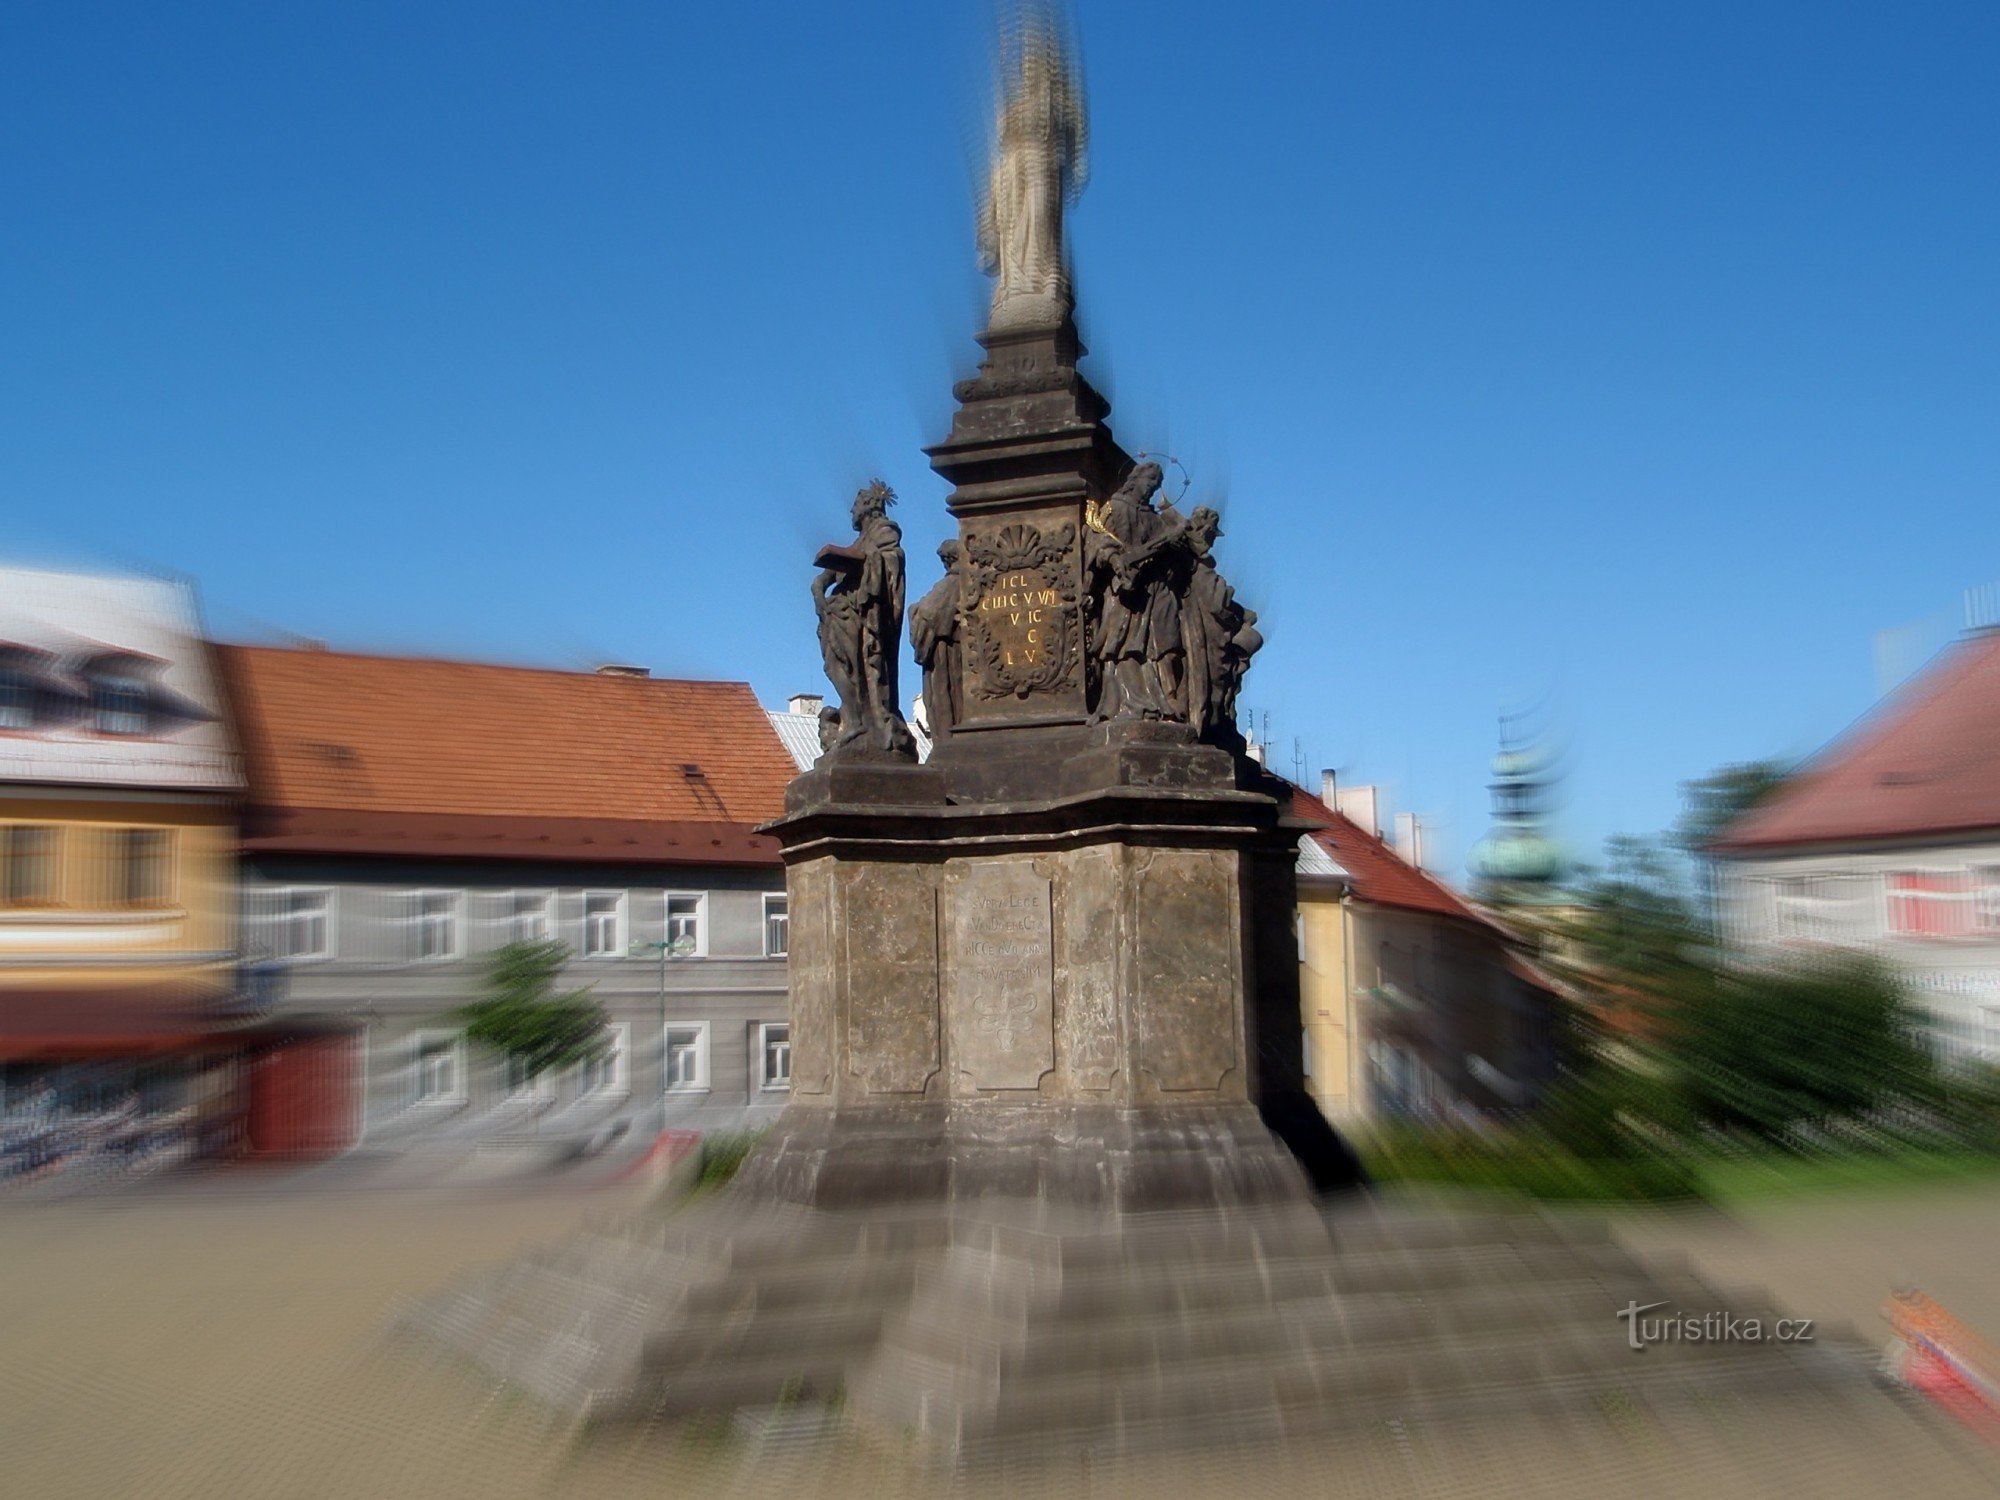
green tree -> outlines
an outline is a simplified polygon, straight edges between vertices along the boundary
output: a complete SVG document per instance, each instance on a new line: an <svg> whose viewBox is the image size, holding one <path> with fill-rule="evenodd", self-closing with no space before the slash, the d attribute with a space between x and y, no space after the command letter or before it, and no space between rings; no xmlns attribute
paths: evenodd
<svg viewBox="0 0 2000 1500"><path fill-rule="evenodd" d="M1695 862L1698 890L1698 911L1705 926L1715 926L1716 879L1711 846L1727 829L1787 784L1797 768L1775 758L1724 765L1706 776L1681 783L1682 812L1669 835L1671 842Z"/></svg>
<svg viewBox="0 0 2000 1500"><path fill-rule="evenodd" d="M1683 810L1672 831L1672 840L1679 848L1697 857L1726 829L1785 785L1796 772L1791 764L1773 758L1725 765L1706 776L1681 783Z"/></svg>
<svg viewBox="0 0 2000 1500"><path fill-rule="evenodd" d="M1692 1117L1712 1126L1777 1140L1798 1128L1861 1116L1888 1104L1936 1100L1938 1084L1933 1061L1920 1040L1920 1019L1890 974L1871 958L1845 955L1786 970L1718 972L1685 992L1667 1020L1661 1044L1676 1094Z"/></svg>
<svg viewBox="0 0 2000 1500"><path fill-rule="evenodd" d="M1578 967L1594 988L1608 988L1639 996L1678 986L1691 972L1705 968L1710 960L1707 942L1677 860L1656 841L1621 835L1607 839L1605 866L1579 872L1579 912L1572 920L1570 933Z"/></svg>
<svg viewBox="0 0 2000 1500"><path fill-rule="evenodd" d="M516 1059L530 1079L552 1069L584 1063L602 1056L609 1048L605 1012L585 988L558 994L555 984L571 950L559 941L511 943L492 954L485 980L486 995L456 1013L468 1037Z"/></svg>

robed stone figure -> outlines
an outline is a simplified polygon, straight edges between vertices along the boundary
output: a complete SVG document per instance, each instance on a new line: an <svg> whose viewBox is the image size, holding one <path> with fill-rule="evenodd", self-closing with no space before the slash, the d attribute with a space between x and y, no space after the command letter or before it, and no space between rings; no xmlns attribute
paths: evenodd
<svg viewBox="0 0 2000 1500"><path fill-rule="evenodd" d="M989 320L989 328L1056 326L1070 312L1072 301L1064 251L1063 220L1065 206L1075 200L1087 177L1087 119L1080 81L1066 56L1053 17L1033 13L1003 48L1004 83L992 159L980 209L978 236L981 265L997 277Z"/></svg>
<svg viewBox="0 0 2000 1500"><path fill-rule="evenodd" d="M901 759L914 759L914 742L898 708L898 670L905 601L905 569L900 529L885 513L896 497L879 479L857 493L850 516L857 538L851 545L821 548L813 590L824 667L839 699L839 727L826 751L831 756L868 753Z"/></svg>
<svg viewBox="0 0 2000 1500"><path fill-rule="evenodd" d="M1237 698L1249 660L1263 642L1255 628L1256 614L1237 602L1233 589L1216 568L1212 547L1221 533L1217 511L1202 505L1190 515L1183 536L1191 559L1181 620L1185 651L1187 717L1199 735L1214 742L1228 743L1241 739L1235 723Z"/></svg>
<svg viewBox="0 0 2000 1500"><path fill-rule="evenodd" d="M1176 720L1185 718L1181 595L1184 584L1183 520L1157 511L1152 502L1164 476L1159 464L1142 461L1107 501L1087 508L1085 561L1096 609L1092 647L1097 670L1096 720L1132 717Z"/></svg>
<svg viewBox="0 0 2000 1500"><path fill-rule="evenodd" d="M937 551L946 569L943 578L910 610L909 625L912 650L923 671L923 705L931 736L941 740L959 723L963 711L961 655L958 648L963 577L961 542L948 538Z"/></svg>

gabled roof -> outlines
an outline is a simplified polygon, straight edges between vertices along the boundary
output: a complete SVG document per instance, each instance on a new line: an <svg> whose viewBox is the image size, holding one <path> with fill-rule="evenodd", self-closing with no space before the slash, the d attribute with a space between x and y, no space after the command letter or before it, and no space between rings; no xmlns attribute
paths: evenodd
<svg viewBox="0 0 2000 1500"><path fill-rule="evenodd" d="M314 650L226 645L217 649L247 761L253 817L245 825L248 845L273 850L658 860L686 863L775 862L776 842L749 830L780 815L794 764L747 684L659 679Z"/></svg>
<svg viewBox="0 0 2000 1500"><path fill-rule="evenodd" d="M1793 780L1723 833L1711 846L1719 853L1828 842L1901 840L2000 827L2000 631L1988 631L1959 640L1861 722L1825 749Z"/></svg>
<svg viewBox="0 0 2000 1500"><path fill-rule="evenodd" d="M1380 905L1461 918L1491 929L1491 924L1440 880L1408 864L1378 837L1297 786L1292 787L1292 811L1295 817L1322 826L1304 836L1322 847L1347 874L1355 897Z"/></svg>

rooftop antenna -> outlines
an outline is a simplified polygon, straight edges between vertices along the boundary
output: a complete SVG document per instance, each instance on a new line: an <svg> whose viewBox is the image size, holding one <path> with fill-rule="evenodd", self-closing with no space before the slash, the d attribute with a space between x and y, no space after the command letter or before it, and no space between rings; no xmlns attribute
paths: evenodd
<svg viewBox="0 0 2000 1500"><path fill-rule="evenodd" d="M2000 625L2000 582L1991 582L1964 590L1964 628L1968 633L1992 629Z"/></svg>

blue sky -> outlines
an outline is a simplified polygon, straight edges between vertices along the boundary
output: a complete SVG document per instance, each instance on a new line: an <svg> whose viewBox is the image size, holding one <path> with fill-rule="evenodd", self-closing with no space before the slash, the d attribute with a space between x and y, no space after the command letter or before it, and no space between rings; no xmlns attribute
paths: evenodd
<svg viewBox="0 0 2000 1500"><path fill-rule="evenodd" d="M1450 868L1483 830L1497 709L1531 701L1568 747L1563 831L1577 847L1672 820L1679 781L1733 759L1812 749L1870 703L1876 632L1939 616L2000 569L2000 7L1978 3L1330 3L1220 7L1167 0L1083 0L1078 14L1093 121L1093 178L1072 227L1085 335L1125 446L1174 452L1225 514L1223 565L1268 627L1245 701L1270 720L1275 762L1385 783L1395 806L1434 814ZM989 15L982 0L801 5L17 4L0 13L0 551L17 560L169 568L196 576L217 633L568 665L637 660L661 673L747 678L768 701L819 684L807 589L813 545L839 534L854 485L879 472L897 488L918 589L948 520L920 447L943 436L985 295L970 243Z"/></svg>

